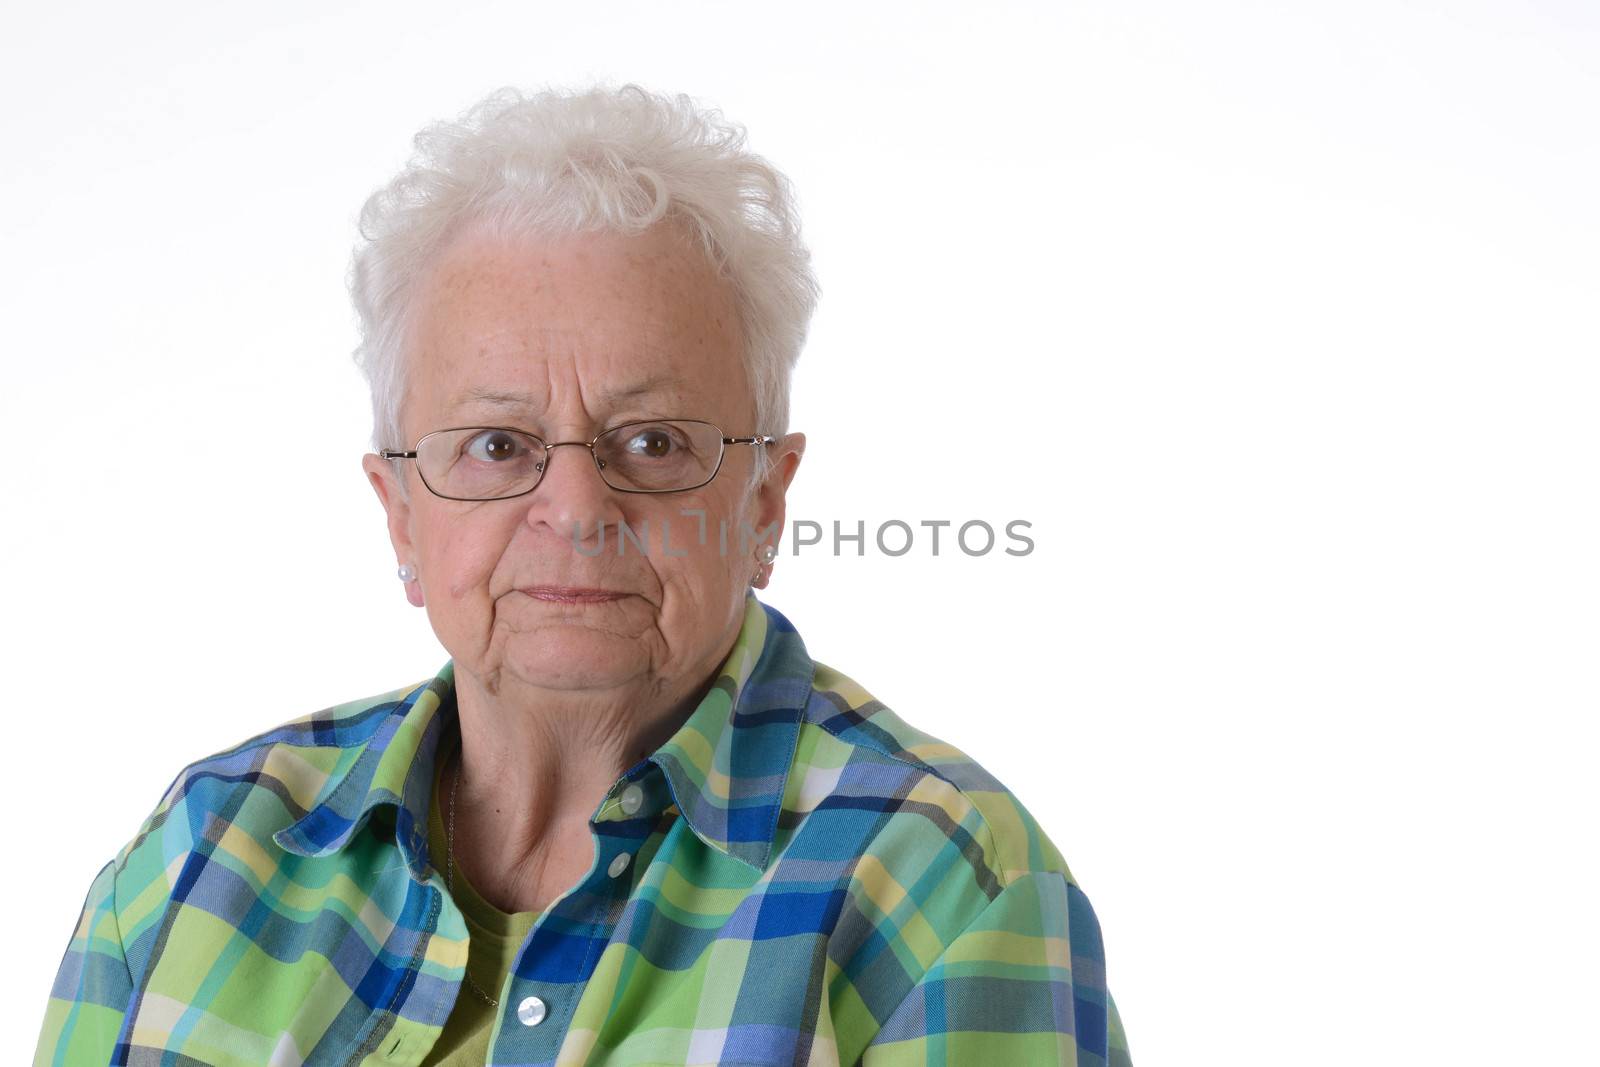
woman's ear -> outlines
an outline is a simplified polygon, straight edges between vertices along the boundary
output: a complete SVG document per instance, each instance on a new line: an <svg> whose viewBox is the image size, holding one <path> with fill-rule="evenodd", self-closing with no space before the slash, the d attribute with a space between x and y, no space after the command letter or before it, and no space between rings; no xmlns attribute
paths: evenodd
<svg viewBox="0 0 1600 1067"><path fill-rule="evenodd" d="M393 464L374 453L369 453L362 457L362 466L385 511L389 535L399 564L410 564L413 568L417 568L417 558L410 534L411 520L410 500ZM424 606L423 592L419 576L404 582L408 602L418 607Z"/></svg>
<svg viewBox="0 0 1600 1067"><path fill-rule="evenodd" d="M796 432L785 435L769 448L774 454L771 466L766 476L756 489L753 502L753 513L756 531L760 533L770 529L776 531L771 543L775 547L782 537L786 518L786 494L801 461L806 443L804 434ZM772 564L767 563L756 567L751 584L758 588L765 587Z"/></svg>

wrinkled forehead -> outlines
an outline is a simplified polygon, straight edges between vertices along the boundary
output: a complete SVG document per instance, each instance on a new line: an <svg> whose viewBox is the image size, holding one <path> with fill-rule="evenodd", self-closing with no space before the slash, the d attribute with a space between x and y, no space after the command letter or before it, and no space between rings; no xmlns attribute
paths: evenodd
<svg viewBox="0 0 1600 1067"><path fill-rule="evenodd" d="M738 351L672 343L607 331L603 327L585 331L540 326L524 335L525 344L486 349L468 356L448 350L419 351L414 384L407 392L418 399L418 410L448 420L495 416L519 416L538 421L591 417L599 428L632 418L702 418L721 423L732 417L747 422L752 408Z"/></svg>
<svg viewBox="0 0 1600 1067"><path fill-rule="evenodd" d="M587 422L596 430L627 418L699 417L742 432L754 413L737 314L730 288L691 250L662 234L631 238L595 235L545 242L473 239L456 245L417 289L408 354L405 420L413 434L498 414L571 426Z"/></svg>

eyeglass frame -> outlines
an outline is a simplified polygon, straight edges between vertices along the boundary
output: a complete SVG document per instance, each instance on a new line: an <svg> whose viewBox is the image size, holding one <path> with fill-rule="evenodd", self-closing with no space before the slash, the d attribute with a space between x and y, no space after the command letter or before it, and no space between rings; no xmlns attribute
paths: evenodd
<svg viewBox="0 0 1600 1067"><path fill-rule="evenodd" d="M615 487L606 477L595 447L602 437L629 426L677 422L690 422L711 427L721 435L721 427L706 420L681 418L631 420L602 430L589 441L547 442L537 434L513 427L490 425L475 425L441 428L422 435L410 450L378 449L378 455L385 460L408 459L417 460L422 442L438 434L472 429L505 431L530 438L544 446L545 452L540 464L539 478L533 485L519 493L487 498L467 498L448 496L439 492L429 485L418 465L418 478L429 492L442 499L470 502L485 502L518 498L530 494L542 483L548 468L550 450L565 445L588 447L598 475L608 488L618 492L646 494L685 492L700 488L710 483L720 471L727 454L726 444L772 445L778 441L775 436L760 434L741 437L720 436L721 447L716 465L704 481L692 486L670 489L632 489Z"/></svg>

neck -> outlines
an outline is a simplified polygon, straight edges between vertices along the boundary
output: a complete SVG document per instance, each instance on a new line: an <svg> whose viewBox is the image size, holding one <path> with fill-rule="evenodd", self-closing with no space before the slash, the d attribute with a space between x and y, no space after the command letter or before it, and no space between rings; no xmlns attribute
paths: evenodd
<svg viewBox="0 0 1600 1067"><path fill-rule="evenodd" d="M693 682L636 685L619 692L536 691L509 699L505 689L489 693L477 678L459 669L455 678L462 746L445 770L440 786L447 804L453 789L455 810L451 846L456 871L467 878L483 898L505 912L540 910L578 882L593 864L593 838L588 823L606 793L626 771L665 743L697 706L728 650L724 650Z"/></svg>

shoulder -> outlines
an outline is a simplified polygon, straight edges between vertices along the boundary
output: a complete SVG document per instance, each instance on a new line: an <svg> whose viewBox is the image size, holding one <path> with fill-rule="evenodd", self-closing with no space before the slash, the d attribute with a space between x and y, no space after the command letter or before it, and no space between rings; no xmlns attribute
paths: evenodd
<svg viewBox="0 0 1600 1067"><path fill-rule="evenodd" d="M204 832L204 822L196 819L202 815L233 819L239 814L240 794L257 791L273 795L285 809L303 812L316 804L320 797L396 718L395 714L426 681L331 705L287 720L226 747L193 760L180 769L141 828L141 833L157 830L174 821L180 813L196 835Z"/></svg>
<svg viewBox="0 0 1600 1067"><path fill-rule="evenodd" d="M801 780L789 787L797 815L837 807L873 812L874 833L867 851L892 857L905 870L924 861L929 867L957 863L968 866L988 897L1028 875L1057 873L1069 884L1076 884L1061 852L1033 815L1011 790L963 750L916 727L839 670L817 661L792 775Z"/></svg>
<svg viewBox="0 0 1600 1067"><path fill-rule="evenodd" d="M1092 1008L1104 963L1098 921L1055 843L1016 795L965 751L911 724L840 671L816 662L781 815L774 887L830 885L830 959L838 960L843 978L829 996L840 1047L855 1057L873 1040L897 1050L895 1062L923 1062L922 1042L937 1032L946 1041L969 1029L1006 1062L1034 1062L1056 1051L1055 1024ZM1000 1042L1012 1026L1022 1037L1008 1048Z"/></svg>
<svg viewBox="0 0 1600 1067"><path fill-rule="evenodd" d="M158 920L170 897L186 893L190 856L231 857L242 870L262 874L272 862L271 835L296 821L337 787L346 772L397 717L409 696L428 683L424 681L303 713L219 750L195 758L178 770L156 803L109 865L120 926L131 947L140 931Z"/></svg>

